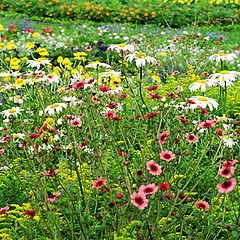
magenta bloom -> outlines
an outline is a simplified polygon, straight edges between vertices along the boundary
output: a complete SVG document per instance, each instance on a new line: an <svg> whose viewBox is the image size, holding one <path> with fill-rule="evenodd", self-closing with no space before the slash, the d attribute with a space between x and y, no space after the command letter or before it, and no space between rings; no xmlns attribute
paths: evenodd
<svg viewBox="0 0 240 240"><path fill-rule="evenodd" d="M205 210L206 210L210 209L209 204L206 202L202 202L204 201L200 200L198 201L193 205L195 205L199 208Z"/></svg>
<svg viewBox="0 0 240 240"><path fill-rule="evenodd" d="M131 203L139 209L142 210L146 207L148 206L148 200L147 200L145 195L141 193L138 193L134 192L131 196Z"/></svg>
<svg viewBox="0 0 240 240"><path fill-rule="evenodd" d="M218 184L217 183L217 188L220 193L226 193L226 194L232 191L233 191L234 187L235 189L236 184L236 180L237 179L233 178L229 180L223 180L225 181L221 184L222 183Z"/></svg>
<svg viewBox="0 0 240 240"><path fill-rule="evenodd" d="M58 170L52 170L48 172L45 174L42 175L46 176L52 176L57 174L60 170L61 169L56 169Z"/></svg>
<svg viewBox="0 0 240 240"><path fill-rule="evenodd" d="M102 188L105 183L108 182L104 179L97 179L99 180L95 180L93 183L92 189L93 188L97 188L98 189Z"/></svg>
<svg viewBox="0 0 240 240"><path fill-rule="evenodd" d="M170 132L169 131L165 131L160 134L160 138L159 142L162 144L166 142L165 140L168 135L170 135Z"/></svg>
<svg viewBox="0 0 240 240"><path fill-rule="evenodd" d="M222 164L220 165L223 166L224 168L229 167L234 165L239 161L235 159L234 160L230 160L226 161Z"/></svg>
<svg viewBox="0 0 240 240"><path fill-rule="evenodd" d="M211 127L216 124L216 121L214 120L206 120L205 122L201 122L199 125L200 128L207 128Z"/></svg>
<svg viewBox="0 0 240 240"><path fill-rule="evenodd" d="M198 141L198 137L193 134L186 133L185 136L188 142L191 143L196 143Z"/></svg>
<svg viewBox="0 0 240 240"><path fill-rule="evenodd" d="M47 202L49 201L53 203L53 201L54 203L56 199L60 194L61 196L61 192L59 190L58 192L54 194L49 198L48 198L44 201Z"/></svg>
<svg viewBox="0 0 240 240"><path fill-rule="evenodd" d="M139 188L139 193L142 193L144 195L155 194L158 190L158 186L155 186L154 182L153 184L148 184L147 186L141 185Z"/></svg>
<svg viewBox="0 0 240 240"><path fill-rule="evenodd" d="M171 151L167 150L165 151L164 151L160 153L160 157L161 159L166 161L169 162L175 158L175 156Z"/></svg>
<svg viewBox="0 0 240 240"><path fill-rule="evenodd" d="M231 177L231 173L232 175L235 171L234 167L226 167L222 169L219 169L219 173L222 177L229 178Z"/></svg>
<svg viewBox="0 0 240 240"><path fill-rule="evenodd" d="M169 189L170 187L170 185L166 183L162 182L160 182L159 186L161 190L165 191Z"/></svg>
<svg viewBox="0 0 240 240"><path fill-rule="evenodd" d="M82 125L82 121L80 119L76 118L70 121L72 122L70 123L72 127L73 126L81 126Z"/></svg>
<svg viewBox="0 0 240 240"><path fill-rule="evenodd" d="M162 169L160 165L156 163L152 160L148 162L147 163L147 168L150 174L155 175L160 175L162 173Z"/></svg>
<svg viewBox="0 0 240 240"><path fill-rule="evenodd" d="M32 210L28 210L22 214L30 216L28 218L28 220L29 220L34 217L34 215L38 212L34 209Z"/></svg>
<svg viewBox="0 0 240 240"><path fill-rule="evenodd" d="M6 213L9 209L9 207L7 206L5 207L0 209L0 215L2 215Z"/></svg>

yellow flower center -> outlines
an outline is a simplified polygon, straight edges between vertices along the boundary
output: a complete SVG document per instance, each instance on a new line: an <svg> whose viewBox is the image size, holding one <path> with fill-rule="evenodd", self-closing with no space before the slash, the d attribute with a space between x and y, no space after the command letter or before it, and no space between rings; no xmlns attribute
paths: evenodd
<svg viewBox="0 0 240 240"><path fill-rule="evenodd" d="M203 83L207 82L207 80L198 80L197 83Z"/></svg>
<svg viewBox="0 0 240 240"><path fill-rule="evenodd" d="M226 56L226 54L224 53L219 53L219 56Z"/></svg>
<svg viewBox="0 0 240 240"><path fill-rule="evenodd" d="M14 138L18 138L21 137L17 134L14 134L13 136Z"/></svg>
<svg viewBox="0 0 240 240"><path fill-rule="evenodd" d="M45 122L51 125L55 124L54 123L54 119L52 118L47 118Z"/></svg>
<svg viewBox="0 0 240 240"><path fill-rule="evenodd" d="M138 58L146 58L148 56L146 54L142 53L137 53L134 55Z"/></svg>
<svg viewBox="0 0 240 240"><path fill-rule="evenodd" d="M231 139L227 136L222 137L227 140L229 140Z"/></svg>
<svg viewBox="0 0 240 240"><path fill-rule="evenodd" d="M22 79L17 79L15 82L16 85L22 85L26 82Z"/></svg>
<svg viewBox="0 0 240 240"><path fill-rule="evenodd" d="M206 103L207 99L208 98L203 97L199 97L198 100L201 101L205 101Z"/></svg>
<svg viewBox="0 0 240 240"><path fill-rule="evenodd" d="M223 74L229 74L231 72L227 71L221 71L218 73Z"/></svg>
<svg viewBox="0 0 240 240"><path fill-rule="evenodd" d="M166 56L167 54L167 52L164 52L159 54L162 56Z"/></svg>
<svg viewBox="0 0 240 240"><path fill-rule="evenodd" d="M220 120L218 121L227 121L227 118L222 117L218 119Z"/></svg>
<svg viewBox="0 0 240 240"><path fill-rule="evenodd" d="M119 47L126 47L128 45L124 44L118 44Z"/></svg>
<svg viewBox="0 0 240 240"><path fill-rule="evenodd" d="M10 108L9 113L15 113L17 111L15 109L11 109Z"/></svg>
<svg viewBox="0 0 240 240"><path fill-rule="evenodd" d="M60 105L56 103L52 105L51 104L51 108L55 108L59 106Z"/></svg>

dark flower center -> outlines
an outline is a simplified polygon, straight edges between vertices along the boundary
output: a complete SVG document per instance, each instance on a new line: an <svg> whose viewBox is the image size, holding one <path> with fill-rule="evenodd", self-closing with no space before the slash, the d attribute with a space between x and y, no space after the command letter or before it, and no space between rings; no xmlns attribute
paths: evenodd
<svg viewBox="0 0 240 240"><path fill-rule="evenodd" d="M143 199L140 197L138 197L134 200L139 204L143 204Z"/></svg>
<svg viewBox="0 0 240 240"><path fill-rule="evenodd" d="M227 188L231 186L232 185L231 182L227 181L224 181L223 186L225 188Z"/></svg>
<svg viewBox="0 0 240 240"><path fill-rule="evenodd" d="M157 167L155 165L151 165L150 168L152 171L157 171Z"/></svg>
<svg viewBox="0 0 240 240"><path fill-rule="evenodd" d="M153 191L153 189L148 187L149 188L145 188L144 192L147 193L149 193Z"/></svg>

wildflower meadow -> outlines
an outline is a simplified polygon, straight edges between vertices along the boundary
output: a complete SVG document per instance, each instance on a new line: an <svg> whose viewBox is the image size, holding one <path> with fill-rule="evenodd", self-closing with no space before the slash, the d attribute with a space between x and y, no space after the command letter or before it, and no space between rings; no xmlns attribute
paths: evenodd
<svg viewBox="0 0 240 240"><path fill-rule="evenodd" d="M240 33L239 16L240 2L231 0L202 1L182 0L125 1L121 0L106 1L38 0L2 0L0 4L0 239L7 240L96 240L240 240L240 234L240 144Z"/></svg>

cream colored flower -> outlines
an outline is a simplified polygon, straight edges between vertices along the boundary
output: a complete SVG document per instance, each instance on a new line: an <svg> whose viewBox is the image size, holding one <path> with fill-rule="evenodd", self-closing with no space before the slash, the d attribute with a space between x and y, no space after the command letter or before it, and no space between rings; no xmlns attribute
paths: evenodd
<svg viewBox="0 0 240 240"><path fill-rule="evenodd" d="M85 68L92 68L97 69L99 67L110 68L112 67L108 64L99 62L100 61L94 61L96 62L92 62L85 66Z"/></svg>
<svg viewBox="0 0 240 240"><path fill-rule="evenodd" d="M189 99L195 102L195 104L191 104L190 107L192 109L194 109L199 106L199 107L206 108L208 106L211 112L215 107L217 110L218 106L218 103L214 99L202 96L194 96Z"/></svg>
<svg viewBox="0 0 240 240"><path fill-rule="evenodd" d="M32 67L32 68L36 67L38 71L41 65L51 65L50 60L43 59L39 58L41 59L32 60L28 60L27 63L28 63L28 67Z"/></svg>
<svg viewBox="0 0 240 240"><path fill-rule="evenodd" d="M189 88L191 92L195 91L199 89L201 89L201 92L205 92L206 90L206 86L214 86L215 84L215 82L206 80L198 80L197 82L193 83L189 86Z"/></svg>
<svg viewBox="0 0 240 240"><path fill-rule="evenodd" d="M225 82L234 81L238 78L239 75L240 77L240 72L234 71L221 71L218 73L216 73L209 76L209 80L215 80L216 82L227 81Z"/></svg>
<svg viewBox="0 0 240 240"><path fill-rule="evenodd" d="M145 66L146 62L150 64L153 64L157 62L157 60L155 58L148 56L144 53L132 53L134 54L129 54L125 56L125 60L129 62L133 62L131 61L135 60L137 68L138 67L140 67Z"/></svg>
<svg viewBox="0 0 240 240"><path fill-rule="evenodd" d="M119 53L128 51L129 52L133 52L134 50L134 45L121 43L122 44L114 44L110 45L110 48L109 46L108 50L112 50L112 51L114 50Z"/></svg>
<svg viewBox="0 0 240 240"><path fill-rule="evenodd" d="M233 53L228 54L224 53L217 53L219 54L214 54L209 57L210 62L211 61L216 60L217 62L224 61L224 60L230 62L232 62L236 57L237 59L237 55Z"/></svg>
<svg viewBox="0 0 240 240"><path fill-rule="evenodd" d="M50 115L54 115L56 110L57 113L59 113L64 109L62 108L66 109L67 107L68 106L64 103L55 103L51 105L50 105L45 109L45 113L48 113Z"/></svg>
<svg viewBox="0 0 240 240"><path fill-rule="evenodd" d="M6 110L5 110L2 112L1 113L5 118L9 118L9 116L13 116L17 117L18 114L21 114L21 111L24 110L18 107L13 107L13 108Z"/></svg>

